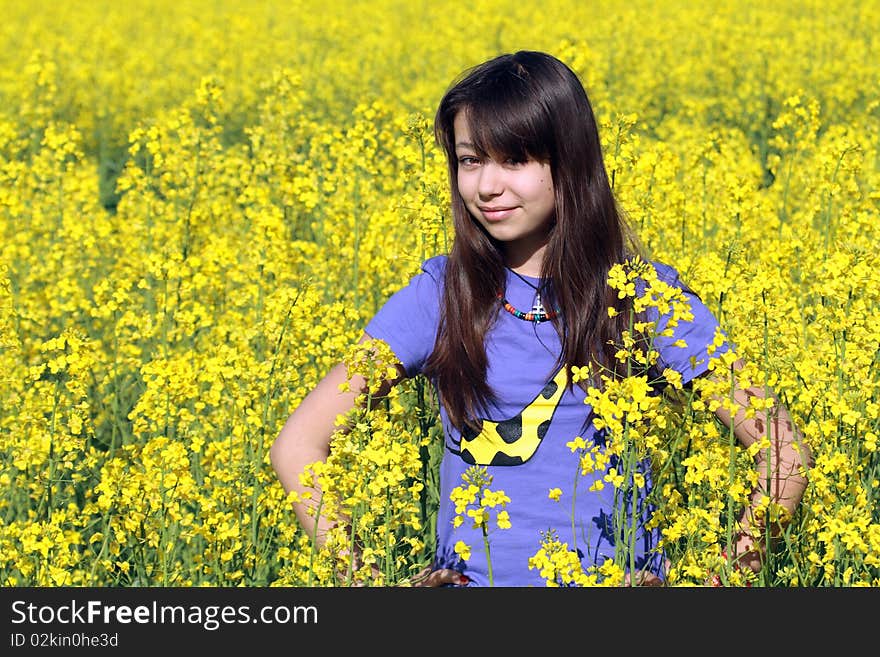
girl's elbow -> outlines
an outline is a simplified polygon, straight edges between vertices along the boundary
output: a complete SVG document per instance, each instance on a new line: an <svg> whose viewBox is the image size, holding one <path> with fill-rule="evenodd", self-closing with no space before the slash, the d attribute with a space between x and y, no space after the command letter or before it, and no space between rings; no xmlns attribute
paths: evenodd
<svg viewBox="0 0 880 657"><path fill-rule="evenodd" d="M269 450L269 457L270 463L273 469L278 472L284 447L281 433L273 442Z"/></svg>
<svg viewBox="0 0 880 657"><path fill-rule="evenodd" d="M282 465L287 459L294 449L294 442L285 425L285 426L276 437L269 449L269 456L270 462L274 470L278 472Z"/></svg>

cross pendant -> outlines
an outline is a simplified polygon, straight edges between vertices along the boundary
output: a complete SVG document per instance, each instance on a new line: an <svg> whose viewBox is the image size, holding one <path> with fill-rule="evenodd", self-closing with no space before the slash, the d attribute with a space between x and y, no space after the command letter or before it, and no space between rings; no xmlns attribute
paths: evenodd
<svg viewBox="0 0 880 657"><path fill-rule="evenodd" d="M547 314L542 304L540 293L537 293L530 313L537 314Z"/></svg>

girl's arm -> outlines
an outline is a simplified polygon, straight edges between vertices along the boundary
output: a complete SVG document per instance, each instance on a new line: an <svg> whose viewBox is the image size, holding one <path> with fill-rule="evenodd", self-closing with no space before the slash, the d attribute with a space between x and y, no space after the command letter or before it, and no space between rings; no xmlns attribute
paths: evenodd
<svg viewBox="0 0 880 657"><path fill-rule="evenodd" d="M350 382L350 391L340 392L339 386L349 380L345 363L340 363L333 368L302 401L287 420L270 449L270 462L286 493L295 491L301 495L308 491L313 495L293 505L294 511L302 527L321 545L330 523L323 517L315 518L314 512L309 513L309 508L317 508L320 500L320 491L302 485L299 479L306 466L317 461L325 461L329 454L331 438L336 430L346 428L336 422L354 408L359 391L365 390L365 380L359 375L354 375ZM402 366L398 366L398 376L392 380L385 380L378 394L372 396L376 402L386 395L392 386L406 376ZM358 342L363 342L371 338L365 333Z"/></svg>
<svg viewBox="0 0 880 657"><path fill-rule="evenodd" d="M331 438L337 429L345 430L345 426L337 423L337 419L346 415L356 405L358 392L365 390L365 380L357 374L350 381L350 391L340 393L339 386L348 380L346 365L342 363L334 367L303 400L287 420L270 449L270 460L282 486L286 492L295 491L301 495L308 491L312 496L294 504L293 508L300 524L319 545L323 545L330 523L323 517L315 518L314 511L309 514L309 509L318 509L321 491L305 487L298 479L306 466L319 460L326 460L329 454ZM434 570L429 566L413 578L412 586L431 587L453 584L461 585L468 582L461 573L451 569ZM398 364L396 377L384 381L378 393L371 396L375 404L390 392L391 387L407 376L403 366ZM364 334L359 342L371 339L370 335Z"/></svg>
<svg viewBox="0 0 880 657"><path fill-rule="evenodd" d="M779 537L784 527L784 522L775 522L768 528L755 512L762 497L768 496L771 502L782 506L788 513L787 518L791 517L803 497L807 483L807 471L813 464L809 448L800 437L788 411L770 391L769 395L776 402L770 410L756 410L753 417L747 418L745 413L750 397L767 398L764 386L753 386L744 390L737 387L733 391L736 413L732 417L730 409L723 404L715 411L717 417L730 429L732 423L734 433L741 445L746 448L765 437L769 437L770 449L760 448L754 458L759 476L757 486L750 496L751 504L740 519L740 530L733 545L734 555L738 563L756 570L760 570L764 547L762 541L769 531L771 537ZM733 365L734 370L742 369L743 361L736 361Z"/></svg>

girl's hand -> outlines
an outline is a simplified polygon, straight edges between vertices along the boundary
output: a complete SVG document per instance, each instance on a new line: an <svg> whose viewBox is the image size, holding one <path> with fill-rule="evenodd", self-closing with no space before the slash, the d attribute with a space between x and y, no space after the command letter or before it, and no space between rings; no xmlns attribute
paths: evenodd
<svg viewBox="0 0 880 657"><path fill-rule="evenodd" d="M732 555L730 562L732 568L738 570L749 570L755 573L760 572L763 564L765 550L762 543L743 531L737 535L731 547ZM725 586L721 577L718 573L711 575L707 582L707 586L718 587ZM728 551L722 551L722 556L727 560ZM752 582L747 582L745 586L750 587Z"/></svg>
<svg viewBox="0 0 880 657"><path fill-rule="evenodd" d="M412 586L417 587L438 587L446 585L452 585L463 586L467 585L470 581L468 577L457 571L452 569L441 569L433 570L431 566L426 567L411 579Z"/></svg>
<svg viewBox="0 0 880 657"><path fill-rule="evenodd" d="M734 567L742 569L747 568L757 573L761 570L764 556L764 548L761 542L746 533L740 533L737 536L733 546L733 558L732 562Z"/></svg>
<svg viewBox="0 0 880 657"><path fill-rule="evenodd" d="M626 573L624 580L624 586L627 587L633 586L646 587L653 587L664 586L664 581L659 577L653 573L643 572L639 571L636 575L634 584L632 583L632 579L630 573Z"/></svg>
<svg viewBox="0 0 880 657"><path fill-rule="evenodd" d="M652 573L643 571L639 571L636 575L634 585L632 582L631 574L627 572L624 579L624 586L657 587L665 586L665 581L658 576ZM671 566L671 560L665 559L665 572L668 572Z"/></svg>

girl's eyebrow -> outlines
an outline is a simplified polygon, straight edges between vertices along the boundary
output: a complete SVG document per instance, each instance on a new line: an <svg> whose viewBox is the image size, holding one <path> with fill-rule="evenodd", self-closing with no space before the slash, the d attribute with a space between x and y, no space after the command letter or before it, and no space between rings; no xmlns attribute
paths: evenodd
<svg viewBox="0 0 880 657"><path fill-rule="evenodd" d="M477 150L473 143L469 142L457 142L455 145L456 148L468 148L473 150Z"/></svg>

